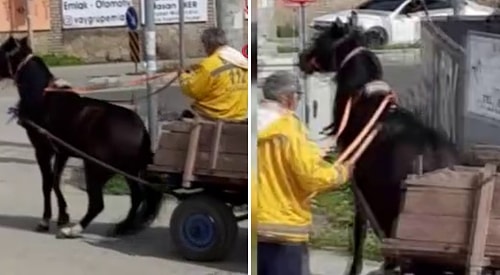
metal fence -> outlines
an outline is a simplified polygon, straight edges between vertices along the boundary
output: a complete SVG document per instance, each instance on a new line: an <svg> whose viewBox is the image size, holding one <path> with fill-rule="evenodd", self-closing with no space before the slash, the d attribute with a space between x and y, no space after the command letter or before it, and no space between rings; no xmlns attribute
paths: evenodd
<svg viewBox="0 0 500 275"><path fill-rule="evenodd" d="M471 55L467 53L467 44L470 39L470 31L477 31L490 34L500 34L500 22L496 20L489 21L484 17L450 17L435 19L431 22L426 21L422 22L421 34L422 51L422 81L419 87L408 94L409 98L404 98L404 105L421 116L429 125L445 132L463 151L476 144L487 144L500 145L500 120L496 120L486 116L471 113L468 107L471 103L469 98L473 98L479 93L485 92L469 86L470 72L468 61Z"/></svg>

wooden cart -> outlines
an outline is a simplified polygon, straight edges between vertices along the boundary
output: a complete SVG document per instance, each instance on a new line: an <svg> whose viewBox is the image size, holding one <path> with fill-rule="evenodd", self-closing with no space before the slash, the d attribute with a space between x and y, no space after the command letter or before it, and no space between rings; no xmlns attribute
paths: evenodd
<svg viewBox="0 0 500 275"><path fill-rule="evenodd" d="M390 257L397 260L402 266L402 274L425 275L414 270L418 264L423 263L447 268L455 274L493 274L496 269L500 269L500 183L496 172L497 168L494 164L487 164L483 167L473 167L457 166L452 169L443 169L420 175L413 175L405 181L404 194L399 217L392 238L383 240L382 251L385 257Z"/></svg>
<svg viewBox="0 0 500 275"><path fill-rule="evenodd" d="M150 174L164 176L169 187L169 193L177 198L181 202L173 212L170 223L170 232L174 243L183 257L190 260L206 261L223 259L226 255L232 251L238 232L237 222L247 219L247 213L237 217L234 213L234 207L247 206L248 197L247 170L247 151L248 127L246 123L231 123L220 121L210 121L197 118L172 122L162 125L157 148L154 158L154 164L148 168Z"/></svg>

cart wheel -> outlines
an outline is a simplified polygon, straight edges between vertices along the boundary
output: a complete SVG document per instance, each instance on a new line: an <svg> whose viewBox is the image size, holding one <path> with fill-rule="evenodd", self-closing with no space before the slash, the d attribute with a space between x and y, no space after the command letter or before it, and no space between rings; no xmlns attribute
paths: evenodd
<svg viewBox="0 0 500 275"><path fill-rule="evenodd" d="M235 244L238 230L237 222L231 209L224 203L211 197L203 195L199 195L190 198L180 203L173 212L170 223L170 233L173 241L182 256L187 260L200 261L211 261L222 260L231 251Z"/></svg>

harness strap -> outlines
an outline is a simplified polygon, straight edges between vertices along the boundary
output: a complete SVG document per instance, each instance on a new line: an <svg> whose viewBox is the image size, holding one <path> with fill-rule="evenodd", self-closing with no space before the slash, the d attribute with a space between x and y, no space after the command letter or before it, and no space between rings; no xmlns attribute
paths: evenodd
<svg viewBox="0 0 500 275"><path fill-rule="evenodd" d="M17 82L17 76L21 69L34 57L33 54L29 54L20 62L16 68L15 72L13 72L11 63L10 62L9 60L8 64L9 70L11 75L15 81L16 84Z"/></svg>
<svg viewBox="0 0 500 275"><path fill-rule="evenodd" d="M354 49L350 52L349 53L342 61L340 65L340 69L341 68L351 59L356 55L365 50L366 50L366 48L361 46Z"/></svg>

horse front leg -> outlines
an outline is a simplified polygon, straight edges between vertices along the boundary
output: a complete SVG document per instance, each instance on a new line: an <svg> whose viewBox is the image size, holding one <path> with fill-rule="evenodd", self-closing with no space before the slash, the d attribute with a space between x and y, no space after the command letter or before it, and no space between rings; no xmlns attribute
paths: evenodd
<svg viewBox="0 0 500 275"><path fill-rule="evenodd" d="M361 273L363 266L363 250L367 232L367 221L360 208L360 207L356 201L355 206L354 226L353 231L353 257L352 262L350 268L349 275L358 275Z"/></svg>
<svg viewBox="0 0 500 275"><path fill-rule="evenodd" d="M43 209L43 214L42 219L37 225L35 230L39 232L45 232L49 231L50 225L50 221L52 217L51 196L53 185L52 178L53 174L51 164L51 160L53 153L49 150L45 150L45 148L35 148L35 155L42 177L42 187L44 204Z"/></svg>

